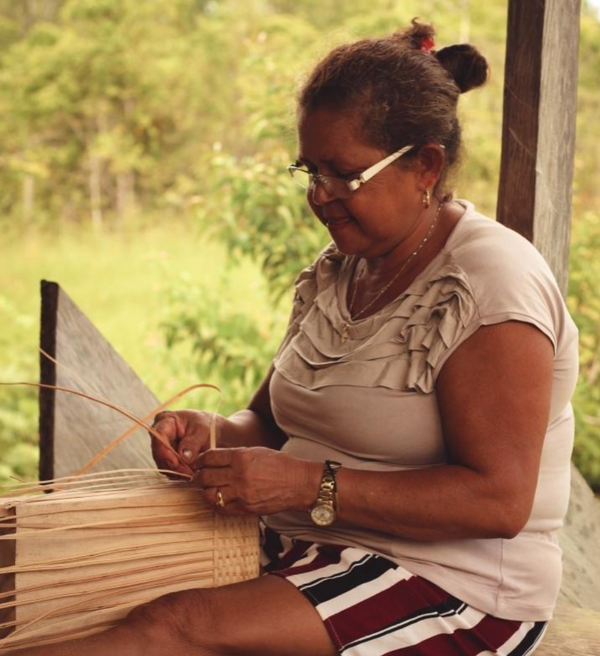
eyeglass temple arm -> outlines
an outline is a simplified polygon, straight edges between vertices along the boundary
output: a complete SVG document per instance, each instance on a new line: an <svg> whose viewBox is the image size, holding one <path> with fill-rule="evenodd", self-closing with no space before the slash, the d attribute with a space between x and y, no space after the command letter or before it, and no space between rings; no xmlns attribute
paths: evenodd
<svg viewBox="0 0 600 656"><path fill-rule="evenodd" d="M374 176L389 164L404 155L414 147L413 145L409 145L391 154L387 157L362 173L359 178L358 178L347 183L350 189L354 191Z"/></svg>

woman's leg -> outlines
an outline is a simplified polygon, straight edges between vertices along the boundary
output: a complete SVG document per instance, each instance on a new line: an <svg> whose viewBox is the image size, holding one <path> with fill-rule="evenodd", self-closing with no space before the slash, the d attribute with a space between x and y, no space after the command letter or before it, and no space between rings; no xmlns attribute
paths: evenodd
<svg viewBox="0 0 600 656"><path fill-rule="evenodd" d="M293 585L281 578L273 576L265 576L258 579L213 589L199 589L169 594L134 610L118 627L87 638L45 647L16 651L7 656L121 656L209 656L232 654L255 656L335 656L338 652L334 646L320 617L311 604Z"/></svg>

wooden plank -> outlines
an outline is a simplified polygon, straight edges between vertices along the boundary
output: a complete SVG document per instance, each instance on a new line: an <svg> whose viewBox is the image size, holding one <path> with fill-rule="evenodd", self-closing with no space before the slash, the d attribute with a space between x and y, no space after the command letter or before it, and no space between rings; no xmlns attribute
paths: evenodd
<svg viewBox="0 0 600 656"><path fill-rule="evenodd" d="M56 283L42 281L42 311L41 346L63 366L57 366L41 356L41 381L95 394L123 407L138 417L143 417L160 403L157 399L68 296ZM40 476L44 480L73 474L114 438L131 426L131 421L114 411L90 401L60 392L44 391L40 396ZM123 468L154 467L149 438L144 430L140 429L108 455L95 467L96 472Z"/></svg>
<svg viewBox="0 0 600 656"><path fill-rule="evenodd" d="M600 611L600 505L581 474L572 465L570 503L564 526L559 533L560 544L563 551L563 576L559 599L559 604L580 607Z"/></svg>
<svg viewBox="0 0 600 656"><path fill-rule="evenodd" d="M497 217L499 221L526 236L540 251L551 267L564 295L567 288L571 201L575 136L580 0L509 0L507 48L506 52L502 154Z"/></svg>
<svg viewBox="0 0 600 656"><path fill-rule="evenodd" d="M578 608L558 607L539 648L535 652L535 656L598 656L600 652L600 612Z"/></svg>
<svg viewBox="0 0 600 656"><path fill-rule="evenodd" d="M541 62L545 0L524 3L517 0L509 0L505 69L502 146L497 215L498 221L516 230L528 239L533 242L533 220L535 208L535 169L537 154L541 75Z"/></svg>

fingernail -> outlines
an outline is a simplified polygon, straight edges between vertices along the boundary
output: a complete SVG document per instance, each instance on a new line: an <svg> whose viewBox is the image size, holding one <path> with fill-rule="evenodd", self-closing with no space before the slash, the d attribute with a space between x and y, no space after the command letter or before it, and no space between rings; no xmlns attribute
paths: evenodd
<svg viewBox="0 0 600 656"><path fill-rule="evenodd" d="M182 456L187 460L191 460L192 456L192 451L189 449L184 449L182 452Z"/></svg>

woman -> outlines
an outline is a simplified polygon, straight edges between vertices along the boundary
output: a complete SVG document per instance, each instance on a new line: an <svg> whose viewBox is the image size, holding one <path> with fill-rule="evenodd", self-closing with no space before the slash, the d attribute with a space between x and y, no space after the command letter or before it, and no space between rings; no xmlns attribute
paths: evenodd
<svg viewBox="0 0 600 656"><path fill-rule="evenodd" d="M264 517L266 575L252 581L210 590L193 590L166 596L133 612L121 626L94 638L38 653L72 653L159 654L350 655L401 654L526 654L536 648L552 612L560 582L560 552L555 535L567 507L573 422L570 400L577 374L577 333L548 267L534 248L516 233L478 214L469 202L451 200L446 183L458 156L461 134L455 111L459 94L485 82L488 64L472 46L460 45L433 51L433 28L414 22L410 29L387 38L366 40L336 48L314 70L299 97L299 158L289 171L306 186L310 208L331 234L332 244L298 278L290 326L267 376L247 409L219 421L219 450L208 450L209 414L190 410L159 414L154 425L190 464L184 467L159 443L153 445L158 465L195 475L206 499L224 514L250 513Z"/></svg>

